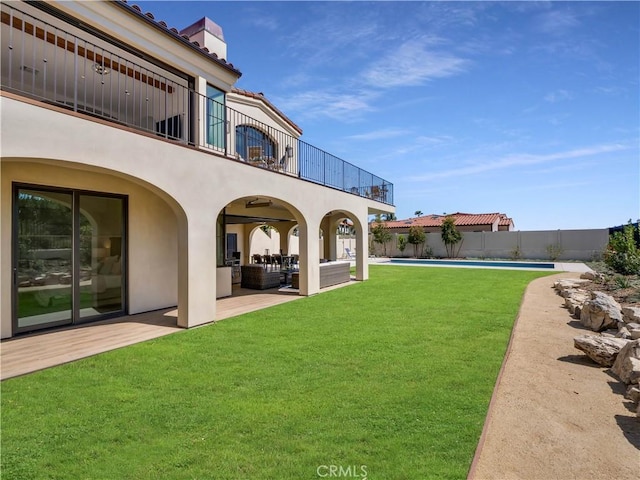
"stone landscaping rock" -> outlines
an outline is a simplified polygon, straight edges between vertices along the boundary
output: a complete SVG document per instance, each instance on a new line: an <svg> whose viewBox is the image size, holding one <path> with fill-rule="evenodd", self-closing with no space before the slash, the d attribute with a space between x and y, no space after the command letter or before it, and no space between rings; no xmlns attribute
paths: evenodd
<svg viewBox="0 0 640 480"><path fill-rule="evenodd" d="M580 279L585 279L593 281L600 281L604 280L604 275L600 273L597 273L593 271L589 271L585 272L580 275Z"/></svg>
<svg viewBox="0 0 640 480"><path fill-rule="evenodd" d="M619 329L622 330L624 327L629 333L629 338L631 338L631 340L638 340L640 337L640 324L636 323L628 323Z"/></svg>
<svg viewBox="0 0 640 480"><path fill-rule="evenodd" d="M569 312L577 318L580 318L580 314L583 304L590 299L590 294L586 291L578 289L567 289L562 293L570 293L565 296L565 305Z"/></svg>
<svg viewBox="0 0 640 480"><path fill-rule="evenodd" d="M617 333L615 336L617 338L632 340L632 338L630 332L626 327L627 326L620 326Z"/></svg>
<svg viewBox="0 0 640 480"><path fill-rule="evenodd" d="M629 386L626 392L625 397L635 403L636 403L640 402L640 387L637 385L632 385L630 386Z"/></svg>
<svg viewBox="0 0 640 480"><path fill-rule="evenodd" d="M616 375L626 384L632 384L640 382L640 340L634 340L632 341L628 341L626 345L621 348L613 364L612 371Z"/></svg>
<svg viewBox="0 0 640 480"><path fill-rule="evenodd" d="M622 309L623 321L626 323L636 323L640 324L640 307L623 307Z"/></svg>
<svg viewBox="0 0 640 480"><path fill-rule="evenodd" d="M581 310L580 320L583 325L594 331L600 331L609 328L617 328L618 322L622 322L621 306L612 297L601 292L596 291L591 293L591 299L585 302Z"/></svg>
<svg viewBox="0 0 640 480"><path fill-rule="evenodd" d="M597 335L581 335L574 338L574 347L584 352L587 356L600 365L609 367L613 365L621 349L631 341L618 338L614 338Z"/></svg>
<svg viewBox="0 0 640 480"><path fill-rule="evenodd" d="M593 281L601 282L605 279L604 275L590 271L582 274L579 279L563 279L554 283L554 288L565 300L565 306L574 317L579 319L582 324L601 335L581 335L574 338L574 346L599 365L612 368L613 373L628 385L625 397L637 404L637 416L640 417L640 306L622 306L611 296L599 291L589 292L580 287Z"/></svg>
<svg viewBox="0 0 640 480"><path fill-rule="evenodd" d="M582 285L590 283L590 281L585 279L562 279L554 282L554 289L559 292L568 289L574 289L578 288Z"/></svg>
<svg viewBox="0 0 640 480"><path fill-rule="evenodd" d="M629 331L631 339L635 340L640 339L640 324L636 323L629 323L627 324L626 324L625 328Z"/></svg>

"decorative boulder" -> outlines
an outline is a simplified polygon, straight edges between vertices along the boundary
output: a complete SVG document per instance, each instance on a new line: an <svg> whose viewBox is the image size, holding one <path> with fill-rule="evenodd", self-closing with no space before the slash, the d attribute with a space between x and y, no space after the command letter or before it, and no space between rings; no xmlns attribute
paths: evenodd
<svg viewBox="0 0 640 480"><path fill-rule="evenodd" d="M613 373L619 377L624 383L629 384L639 383L640 379L640 340L629 341L624 347L622 347L616 358L612 368Z"/></svg>
<svg viewBox="0 0 640 480"><path fill-rule="evenodd" d="M581 310L580 320L583 325L594 331L600 331L609 328L617 328L618 322L622 322L621 306L616 302L614 298L601 292L596 291L591 293L591 299L585 302Z"/></svg>
<svg viewBox="0 0 640 480"><path fill-rule="evenodd" d="M623 321L626 323L636 323L640 324L640 307L623 307L622 309Z"/></svg>
<svg viewBox="0 0 640 480"><path fill-rule="evenodd" d="M568 289L563 292L563 296L565 297L565 306L569 310L570 314L580 318L580 314L583 304L590 299L590 294L584 290L576 289ZM564 293L569 293L565 296Z"/></svg>
<svg viewBox="0 0 640 480"><path fill-rule="evenodd" d="M554 289L560 293L565 290L570 289L574 289L578 288L584 284L588 283L591 281L582 279L583 280L577 279L562 279L554 282Z"/></svg>
<svg viewBox="0 0 640 480"><path fill-rule="evenodd" d="M574 346L585 353L589 358L600 365L608 367L612 366L622 348L631 341L618 338L607 337L592 335L581 335L574 338Z"/></svg>
<svg viewBox="0 0 640 480"><path fill-rule="evenodd" d="M625 326L630 335L631 339L635 340L640 339L640 324L636 323L627 323Z"/></svg>
<svg viewBox="0 0 640 480"><path fill-rule="evenodd" d="M621 323L617 333L614 337L631 340L633 339L628 328L622 324Z"/></svg>
<svg viewBox="0 0 640 480"><path fill-rule="evenodd" d="M588 271L586 272L585 272L580 275L580 279L585 279L594 281L598 281L603 279L605 277L601 274L593 271Z"/></svg>
<svg viewBox="0 0 640 480"><path fill-rule="evenodd" d="M638 385L633 385L629 386L624 397L630 400L634 403L636 403L640 402L640 389Z"/></svg>

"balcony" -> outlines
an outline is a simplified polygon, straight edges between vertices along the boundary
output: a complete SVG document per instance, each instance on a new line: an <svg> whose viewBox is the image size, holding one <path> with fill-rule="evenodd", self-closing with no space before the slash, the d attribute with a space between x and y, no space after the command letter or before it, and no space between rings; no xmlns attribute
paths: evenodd
<svg viewBox="0 0 640 480"><path fill-rule="evenodd" d="M393 206L393 184L301 140L282 129L260 122L226 105L223 98L203 95L192 88L193 79L182 73L161 66L159 61L136 55L126 46L118 46L51 17L51 22L44 21L45 14L38 17L2 3L1 22L1 86L3 90L86 115L155 135L163 139L207 150L254 167L290 176L388 204Z"/></svg>

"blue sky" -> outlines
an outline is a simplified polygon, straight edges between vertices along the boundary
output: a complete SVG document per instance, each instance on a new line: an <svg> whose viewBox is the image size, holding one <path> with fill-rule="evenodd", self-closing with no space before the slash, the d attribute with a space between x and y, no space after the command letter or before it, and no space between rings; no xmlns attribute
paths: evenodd
<svg viewBox="0 0 640 480"><path fill-rule="evenodd" d="M398 219L413 216L415 211L440 214L458 211L476 213L501 212L513 217L517 230L604 228L640 218L640 2L138 2L129 0L180 30L206 15L223 28L230 62L243 72L238 87L264 94L303 129L302 139L394 183Z"/></svg>

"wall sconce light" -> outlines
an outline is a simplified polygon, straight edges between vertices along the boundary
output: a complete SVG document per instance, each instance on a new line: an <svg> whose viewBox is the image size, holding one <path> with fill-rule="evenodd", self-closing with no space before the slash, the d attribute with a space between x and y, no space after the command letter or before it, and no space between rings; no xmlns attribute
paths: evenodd
<svg viewBox="0 0 640 480"><path fill-rule="evenodd" d="M285 153L286 157L290 159L293 158L293 147L292 147L289 145L288 144L285 148Z"/></svg>

